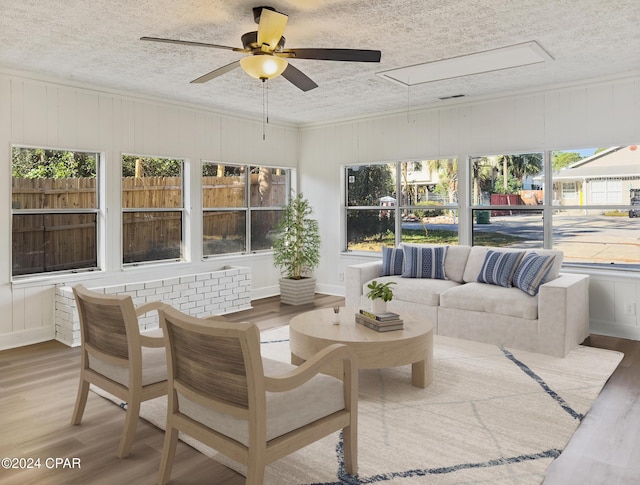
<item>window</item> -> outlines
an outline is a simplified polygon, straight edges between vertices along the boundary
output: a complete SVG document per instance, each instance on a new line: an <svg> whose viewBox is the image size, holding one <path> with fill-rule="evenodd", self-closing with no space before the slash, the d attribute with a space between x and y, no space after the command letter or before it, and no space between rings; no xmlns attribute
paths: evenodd
<svg viewBox="0 0 640 485"><path fill-rule="evenodd" d="M640 269L640 249L637 244L637 235L640 213L640 148L636 145L591 148L557 151L552 153L553 214L552 218L553 248L563 250L565 263L610 268L614 265L616 269ZM575 187L574 196L569 196L563 188L570 184Z"/></svg>
<svg viewBox="0 0 640 485"><path fill-rule="evenodd" d="M621 180L592 180L589 195L591 205L592 204L622 204L622 186L623 184Z"/></svg>
<svg viewBox="0 0 640 485"><path fill-rule="evenodd" d="M541 207L544 203L544 190L538 189L543 184L544 153L507 153L505 154L470 158L470 164L472 216L472 244L490 246L533 247L544 247L543 217Z"/></svg>
<svg viewBox="0 0 640 485"><path fill-rule="evenodd" d="M124 154L122 158L123 264L136 264L154 261L178 260L182 258L183 224L183 160L143 157Z"/></svg>
<svg viewBox="0 0 640 485"><path fill-rule="evenodd" d="M454 158L405 162L395 162L367 165L354 165L345 167L346 191L346 250L369 251L379 251L382 245L394 246L400 242L448 242L457 244L457 193L458 187L457 162Z"/></svg>
<svg viewBox="0 0 640 485"><path fill-rule="evenodd" d="M97 173L100 158L98 153L17 147L12 147L12 276L19 276L56 272L98 269L98 254L97 239L99 206Z"/></svg>
<svg viewBox="0 0 640 485"><path fill-rule="evenodd" d="M562 200L573 200L578 199L577 184L574 182L564 182L561 184L562 188Z"/></svg>
<svg viewBox="0 0 640 485"><path fill-rule="evenodd" d="M287 169L241 165L232 165L215 162L202 162L203 236L203 256L207 257L217 255L233 253L244 253L272 249L273 231L280 218L282 208L287 202L290 191L291 170Z"/></svg>

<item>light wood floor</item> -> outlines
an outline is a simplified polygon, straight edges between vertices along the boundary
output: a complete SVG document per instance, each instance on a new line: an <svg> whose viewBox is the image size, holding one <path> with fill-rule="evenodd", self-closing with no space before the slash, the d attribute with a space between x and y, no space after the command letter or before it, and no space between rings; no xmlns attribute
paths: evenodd
<svg viewBox="0 0 640 485"><path fill-rule="evenodd" d="M164 435L162 431L143 420L139 421L135 440L130 457L120 460L115 455L125 414L116 406L91 392L81 426L69 425L77 388L79 372L79 351L53 341L22 348L0 352L0 457L40 458L42 466L38 469L14 470L0 469L0 481L3 485L48 484L155 484ZM640 352L640 342L592 335L590 342L592 346L619 350L625 353L625 358L608 383L565 450L549 469L545 485L598 484L634 484L640 482ZM171 483L243 485L243 477L179 442ZM227 316L232 321L247 320L257 322L262 330L283 325L295 314L315 308L344 304L342 298L317 294L315 304L301 307L280 305L278 297L253 302L253 309ZM46 458L80 458L80 468L47 468Z"/></svg>

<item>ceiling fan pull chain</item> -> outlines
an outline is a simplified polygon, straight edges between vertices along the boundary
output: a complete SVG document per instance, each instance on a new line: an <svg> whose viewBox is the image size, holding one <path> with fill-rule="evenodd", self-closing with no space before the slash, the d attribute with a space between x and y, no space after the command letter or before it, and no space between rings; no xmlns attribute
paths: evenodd
<svg viewBox="0 0 640 485"><path fill-rule="evenodd" d="M266 130L265 125L266 116L265 99L266 94L265 91L265 87L266 79L262 78L262 82L263 106L262 115L263 141L266 140L266 136L265 131Z"/></svg>

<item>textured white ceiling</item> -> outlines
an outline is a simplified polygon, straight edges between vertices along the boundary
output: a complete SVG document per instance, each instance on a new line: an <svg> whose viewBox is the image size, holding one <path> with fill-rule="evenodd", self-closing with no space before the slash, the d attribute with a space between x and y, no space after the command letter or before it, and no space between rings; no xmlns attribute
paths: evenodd
<svg viewBox="0 0 640 485"><path fill-rule="evenodd" d="M269 119L299 124L321 122L441 103L438 98L452 95L485 96L623 74L640 69L640 0L278 0L268 1L250 0L0 0L0 63L1 67L193 104L222 111L261 118L263 107L262 84L238 69L202 85L188 83L202 74L239 59L241 54L229 51L139 41L140 36L164 37L242 47L239 36L258 27L253 21L252 6L269 5L290 16L285 32L286 47L362 48L382 50L381 64L304 60L290 61L320 85L305 94L281 77L269 82ZM375 75L381 71L531 41L535 40L555 59L550 62L415 86L408 89Z"/></svg>

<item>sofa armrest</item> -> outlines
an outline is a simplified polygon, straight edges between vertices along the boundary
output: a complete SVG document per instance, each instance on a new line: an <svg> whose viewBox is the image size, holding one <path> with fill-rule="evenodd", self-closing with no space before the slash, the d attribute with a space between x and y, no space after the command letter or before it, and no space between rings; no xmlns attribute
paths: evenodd
<svg viewBox="0 0 640 485"><path fill-rule="evenodd" d="M539 334L541 345L548 350L549 354L563 357L586 339L589 335L589 276L577 274L561 274L557 278L540 286L538 297Z"/></svg>
<svg viewBox="0 0 640 485"><path fill-rule="evenodd" d="M345 302L346 306L360 306L361 302L362 290L364 283L380 276L382 272L382 260L348 266L346 269L345 280Z"/></svg>

